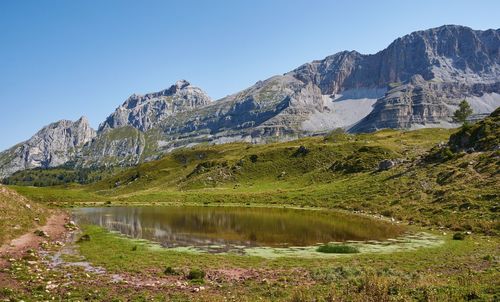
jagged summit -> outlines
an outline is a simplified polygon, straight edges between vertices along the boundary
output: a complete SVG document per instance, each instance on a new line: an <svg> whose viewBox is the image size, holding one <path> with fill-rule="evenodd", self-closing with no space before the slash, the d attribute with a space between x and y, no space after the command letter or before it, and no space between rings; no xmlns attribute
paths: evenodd
<svg viewBox="0 0 500 302"><path fill-rule="evenodd" d="M191 85L189 82L183 79L179 80L169 89L171 89L175 88L177 91L177 89L181 89Z"/></svg>
<svg viewBox="0 0 500 302"><path fill-rule="evenodd" d="M129 125L142 131L145 131L153 127L167 117L177 113L192 110L196 108L204 106L212 102L210 98L204 91L197 87L193 86L186 80L179 80L169 88L161 91L142 95L133 94L104 121L99 127L99 131L103 131L107 129L117 128Z"/></svg>

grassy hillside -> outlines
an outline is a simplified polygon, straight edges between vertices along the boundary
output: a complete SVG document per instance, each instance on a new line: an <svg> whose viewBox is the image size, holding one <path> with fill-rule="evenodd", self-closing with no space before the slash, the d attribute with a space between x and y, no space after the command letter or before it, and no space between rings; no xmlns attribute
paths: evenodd
<svg viewBox="0 0 500 302"><path fill-rule="evenodd" d="M31 228L35 226L35 224L44 224L47 212L43 207L35 203L20 195L16 192L0 185L0 245L24 233Z"/></svg>
<svg viewBox="0 0 500 302"><path fill-rule="evenodd" d="M58 289L58 296L71 294L72 298L80 300L123 301L167 300L178 301L460 301L468 300L498 301L498 216L500 181L498 172L500 155L496 143L485 143L500 137L497 129L475 137L470 146L454 148L454 141L491 125L493 117L480 123L457 130L429 129L414 131L382 131L370 134L352 135L336 132L324 137L312 137L289 142L262 145L230 144L178 150L158 160L124 170L97 182L85 185L70 184L52 187L17 186L13 188L31 199L58 206L133 204L238 204L272 206L320 207L380 214L417 225L408 228L429 233L442 240L442 244L411 250L377 254L367 253L352 254L331 258L265 258L256 256L232 254L198 254L158 248L147 242L130 239L94 226L81 226L87 239L77 242L72 252L64 257L68 263L84 261L106 269L107 273L94 273L68 268L42 273L43 280L35 277L28 263L19 262L9 273L20 282L20 289L6 292L12 300L30 300L35 293L40 300L51 300L56 292L45 291L47 283L66 284L68 271L77 285ZM203 280L190 280L189 275L192 270L207 272ZM378 170L379 162L390 159L395 166L387 170ZM113 282L117 275L128 282ZM480 148L473 142L480 142L485 148Z"/></svg>
<svg viewBox="0 0 500 302"><path fill-rule="evenodd" d="M334 208L375 213L423 225L433 225L458 230L467 230L495 233L499 232L496 217L500 188L498 169L498 151L485 151L468 153L458 152L446 160L429 160L429 150L439 144L443 145L456 130L432 129L403 131L385 130L370 134L350 135L342 133L333 133L325 137L312 137L289 142L260 145L238 143L178 150L158 160L125 170L92 185L43 188L15 187L18 191L36 200L69 205L77 203L159 203L170 202L193 203L210 203L283 204L300 206ZM388 171L378 171L379 161L392 159L398 164Z"/></svg>

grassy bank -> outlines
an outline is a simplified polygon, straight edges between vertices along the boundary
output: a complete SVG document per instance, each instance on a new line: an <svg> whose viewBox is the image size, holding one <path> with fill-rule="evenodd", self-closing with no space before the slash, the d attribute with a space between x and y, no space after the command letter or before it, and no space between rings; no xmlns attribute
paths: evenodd
<svg viewBox="0 0 500 302"><path fill-rule="evenodd" d="M38 225L44 225L48 211L42 206L37 203L32 201L12 190L0 185L0 245L1 245L18 236L25 233L29 230Z"/></svg>

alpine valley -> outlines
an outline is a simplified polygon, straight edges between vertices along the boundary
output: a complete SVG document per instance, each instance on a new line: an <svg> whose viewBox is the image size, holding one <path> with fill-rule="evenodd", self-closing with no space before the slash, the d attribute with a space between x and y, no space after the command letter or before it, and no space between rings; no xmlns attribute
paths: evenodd
<svg viewBox="0 0 500 302"><path fill-rule="evenodd" d="M130 96L95 129L86 118L53 122L26 140L0 153L0 301L52 301L349 302L409 302L500 301L500 29L476 30L462 26L448 25L404 35L376 54L365 55L354 51L343 51L265 80L217 101L186 80L179 80L163 91ZM180 21L164 17L167 10L184 15L187 6L202 7L202 1L169 1L147 1L135 6L140 13L162 7L154 24L171 24L167 43L186 37L197 43L192 29L182 27ZM118 24L128 42L137 26L115 21L125 7L113 2L113 11L101 12L88 0L96 14L105 16L107 23L97 27L108 35L108 23ZM84 64L108 58L105 47L97 49L94 56L82 57ZM130 65L158 61L136 51ZM146 47L159 51L159 59L169 58L167 48L147 43ZM71 22L81 17L80 11L72 15L76 1L65 10ZM62 43L50 46L66 55L71 49ZM215 18L214 10L197 14L201 18ZM175 51L186 51L184 43L171 43ZM32 49L26 59L38 58L39 49ZM114 36L107 45L123 49ZM94 15L83 18L85 33ZM321 21L316 10L310 10L312 21ZM144 72L120 63L137 76ZM102 42L98 33L89 36L93 42ZM231 11L229 1L223 1L225 14ZM203 7L217 7L216 0ZM63 0L53 10L60 12ZM256 30L252 22L246 30ZM153 30L149 22L144 31Z"/></svg>
<svg viewBox="0 0 500 302"><path fill-rule="evenodd" d="M476 30L462 26L447 25L412 33L397 39L386 48L375 54L366 55L353 51L344 51L303 65L289 72L259 82L244 90L215 101L201 89L182 79L166 90L142 95L132 95L100 124L96 132L84 116L75 122L62 120L44 127L31 138L0 153L0 178L4 178L20 170L56 167L62 165L84 168L91 167L128 166L155 159L177 148L194 146L201 143L218 144L232 142L245 142L260 143L291 140L302 137L323 134L340 127L352 133L371 132L384 128L409 129L432 127L453 127L452 114L461 100L466 99L473 109L476 118L487 115L500 105L500 29Z"/></svg>

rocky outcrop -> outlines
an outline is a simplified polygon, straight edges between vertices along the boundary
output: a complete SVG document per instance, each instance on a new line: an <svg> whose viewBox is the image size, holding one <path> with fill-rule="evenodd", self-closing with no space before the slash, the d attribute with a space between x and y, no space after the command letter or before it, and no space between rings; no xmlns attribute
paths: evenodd
<svg viewBox="0 0 500 302"><path fill-rule="evenodd" d="M167 117L178 113L187 111L204 106L210 103L211 99L200 88L192 86L190 83L184 80L178 81L168 89L158 92L141 95L132 95L105 120L99 127L100 132L109 129L117 128L129 125L142 131L145 131L155 126Z"/></svg>
<svg viewBox="0 0 500 302"><path fill-rule="evenodd" d="M489 106L489 113L500 105L500 82L488 83L475 83L471 84L456 82L425 81L421 75L414 75L407 84L396 85L393 89L389 90L384 97L379 99L375 104L372 112L348 130L352 132L370 132L385 128L402 129L408 129L430 127L448 127L457 126L453 123L452 115L461 100L467 99L476 113L482 113L485 106ZM486 104L488 97L490 98L489 104Z"/></svg>
<svg viewBox="0 0 500 302"><path fill-rule="evenodd" d="M500 150L500 107L483 120L469 126L460 128L459 131L451 135L447 146L454 152L467 151L467 152L488 151L495 151Z"/></svg>
<svg viewBox="0 0 500 302"><path fill-rule="evenodd" d="M93 139L91 143L87 144L82 148L80 153L74 160L75 166L88 167L126 166L134 165L140 162L146 147L145 136L143 132L130 126L126 126L101 132Z"/></svg>
<svg viewBox="0 0 500 302"><path fill-rule="evenodd" d="M40 167L45 168L58 166L70 161L75 157L85 144L89 143L96 135L96 131L90 127L88 120L84 117L82 117L74 122L66 120L62 120L51 124L43 128L28 140L0 153L0 178L4 177L20 170Z"/></svg>

